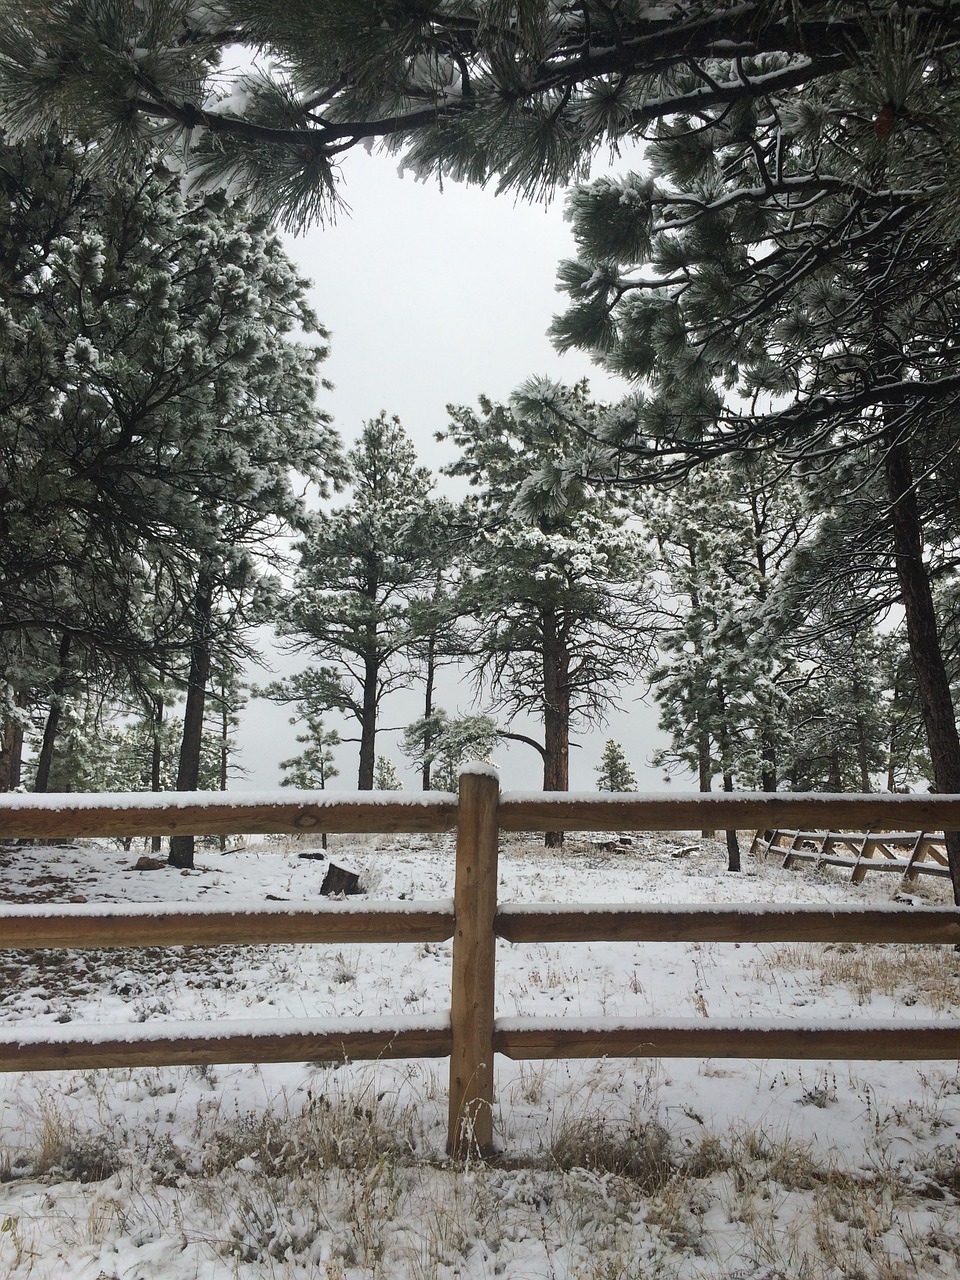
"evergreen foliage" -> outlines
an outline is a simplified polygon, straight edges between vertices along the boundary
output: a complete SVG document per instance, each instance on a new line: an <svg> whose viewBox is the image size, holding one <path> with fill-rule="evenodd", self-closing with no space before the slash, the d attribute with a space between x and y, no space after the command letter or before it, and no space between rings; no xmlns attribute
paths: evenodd
<svg viewBox="0 0 960 1280"><path fill-rule="evenodd" d="M866 124L894 133L905 118L927 127L946 158L946 186L956 166L956 124L936 108L941 86L953 84L960 8L953 0L917 0L907 11L895 0L825 0L799 5L793 0L680 0L654 6L586 0L573 8L534 0L464 0L456 5L376 4L366 0L292 6L261 0L54 0L42 5L8 6L0 26L0 99L3 125L18 135L60 124L99 140L99 162L125 167L158 142L185 158L196 177L254 192L263 209L296 225L332 214L337 206L337 163L351 147L380 143L404 152L404 163L421 174L485 183L537 198L576 178L598 150L613 150L665 122L662 151L673 146L672 121L712 117L725 137L745 138L790 98L798 125L814 135L822 126L821 88L845 87L854 69L900 38L895 72L876 76L863 105ZM686 175L709 168L712 137L692 146L676 143ZM751 226L763 218L746 203L731 213Z"/></svg>
<svg viewBox="0 0 960 1280"><path fill-rule="evenodd" d="M875 777L888 778L896 769L893 762L888 691L883 686L883 668L879 662L880 639L867 627L854 632L823 630L808 651L803 674L785 707L785 729L792 740L792 758L787 779L792 791L867 792L875 790Z"/></svg>
<svg viewBox="0 0 960 1280"><path fill-rule="evenodd" d="M119 793L174 790L183 729L182 717L170 716L159 727L144 718L125 722L108 709L96 707L94 699L77 696L64 702L47 790L58 792ZM198 789L208 791L221 790L221 737L219 729L207 724L203 737ZM31 745L36 753L41 745L40 735L31 735Z"/></svg>
<svg viewBox="0 0 960 1280"><path fill-rule="evenodd" d="M205 697L212 681L248 652L243 636L275 591L276 535L304 521L298 474L325 488L341 465L336 438L315 403L325 336L305 303L304 286L268 225L222 193L186 201L176 175L154 163L133 179L90 174L79 148L50 139L0 147L0 328L5 336L0 351L0 662L12 716L37 703L48 707L35 785L47 787L61 713L73 684L102 690L124 711L151 697L159 679L188 693L177 785L184 790L199 786Z"/></svg>
<svg viewBox="0 0 960 1280"><path fill-rule="evenodd" d="M403 784L392 761L387 757L380 755L376 759L373 783L373 789L380 791L399 791L403 789Z"/></svg>
<svg viewBox="0 0 960 1280"><path fill-rule="evenodd" d="M660 124L646 154L650 172L581 186L570 199L579 258L561 271L572 305L553 327L559 345L586 347L609 366L645 383L632 402L634 426L628 437L619 423L605 435L632 455L637 473L657 476L730 451L775 447L819 488L857 501L872 490L878 499L869 519L847 523L852 565L883 566L895 580L922 708L936 788L960 792L960 747L946 655L953 621L938 613L935 588L942 563L952 561L956 524L943 500L956 481L953 425L960 402L954 351L960 292L955 255L957 208L953 178L960 103L941 27L897 6L875 6L869 16L870 38L843 74L751 101L746 96L728 112L711 106ZM960 837L949 835L951 871L960 901ZM924 553L924 531L938 533L941 550Z"/></svg>
<svg viewBox="0 0 960 1280"><path fill-rule="evenodd" d="M706 792L718 773L727 785L774 791L786 772L790 749L785 723L791 691L797 679L796 622L784 602L783 586L793 555L812 522L787 471L760 456L705 464L680 482L643 491L638 506L658 548L658 570L663 586L658 637L658 660L648 676L661 710L661 727L671 735L671 746L658 755L657 764L689 769Z"/></svg>
<svg viewBox="0 0 960 1280"><path fill-rule="evenodd" d="M648 561L646 547L628 521L629 512L610 487L597 488L584 480L584 440L570 419L589 419L594 413L585 384L570 388L534 381L504 405L481 400L479 413L468 407L450 408L451 424L446 435L463 451L450 473L467 477L476 491L468 501L480 530L462 595L472 620L467 639L478 679L511 716L530 711L544 722L543 743L531 743L543 754L545 790L567 790L570 727L603 723L606 710L616 702L620 688L638 673L647 639L643 630L650 602L643 574Z"/></svg>
<svg viewBox="0 0 960 1280"><path fill-rule="evenodd" d="M301 717L306 731L296 736L296 742L304 744L304 750L295 757L280 761L280 768L286 775L281 780L281 786L290 786L302 789L325 789L328 782L340 773L335 766L335 756L332 748L338 745L341 740L337 731L326 729L321 715L313 713L307 708L301 708ZM295 724L300 722L295 716L290 723Z"/></svg>
<svg viewBox="0 0 960 1280"><path fill-rule="evenodd" d="M243 573L242 545L264 541L285 520L299 520L301 506L286 469L293 466L322 485L336 461L335 439L316 407L317 368L327 348L298 341L296 330L322 332L304 301L304 287L267 226L219 195L187 204L173 175L157 167L136 181L110 182L81 177L82 157L74 148L51 144L0 148L0 183L4 197L0 377L0 484L4 497L0 585L6 632L68 628L78 640L90 634L100 649L121 653L154 647L141 634L149 581L166 570L178 578L188 558L216 557ZM162 629L175 631L177 599L170 594Z"/></svg>
<svg viewBox="0 0 960 1280"><path fill-rule="evenodd" d="M402 751L414 761L432 766L431 783L436 790L457 791L460 766L469 761L489 762L492 751L500 735L496 724L489 716L473 715L453 719L441 708L436 708L429 717L423 717L406 728L401 745Z"/></svg>
<svg viewBox="0 0 960 1280"><path fill-rule="evenodd" d="M270 687L268 694L280 701L307 700L317 713L335 710L358 723L360 731L359 789L373 787L379 710L384 697L410 681L414 648L424 633L416 627L412 610L415 602L434 595L438 554L437 531L442 505L429 495L434 483L428 470L418 465L413 447L399 420L383 414L365 423L359 441L347 456L351 498L345 505L317 514L299 548L299 565L293 588L281 607L280 630L292 647L310 652L324 663Z"/></svg>
<svg viewBox="0 0 960 1280"><path fill-rule="evenodd" d="M621 793L637 791L637 780L620 743L607 739L600 763L595 769L597 776L597 790Z"/></svg>

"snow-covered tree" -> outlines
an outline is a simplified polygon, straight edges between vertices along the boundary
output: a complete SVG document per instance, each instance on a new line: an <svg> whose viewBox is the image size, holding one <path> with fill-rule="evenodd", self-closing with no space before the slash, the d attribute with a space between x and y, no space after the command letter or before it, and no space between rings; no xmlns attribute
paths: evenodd
<svg viewBox="0 0 960 1280"><path fill-rule="evenodd" d="M824 629L819 636L804 646L802 669L785 707L785 725L793 744L786 777L793 791L870 792L875 789L874 777L888 773L889 728L888 692L883 686L883 669L879 661L880 638L867 626L852 632Z"/></svg>
<svg viewBox="0 0 960 1280"><path fill-rule="evenodd" d="M600 763L594 770L597 774L597 790L622 793L637 791L637 780L620 743L607 739Z"/></svg>
<svg viewBox="0 0 960 1280"><path fill-rule="evenodd" d="M851 502L873 485L886 538L883 553L895 576L924 715L935 785L942 792L960 792L960 744L933 585L942 565L939 550L924 546L924 530L954 477L953 425L960 402L954 352L960 290L956 259L955 125L930 126L960 118L955 77L948 73L936 23L883 4L870 14L871 40L843 75L723 109L709 103L683 120L662 123L648 149L649 173L599 181L574 193L571 208L580 255L561 272L573 304L554 330L560 345L586 346L612 367L645 382L645 393L633 400L635 426L627 446L642 471L656 458L688 462L731 450L776 448L815 475L825 476L836 459L846 468ZM947 836L956 896L960 899L960 836ZM861 526L869 537L879 522L872 518Z"/></svg>
<svg viewBox="0 0 960 1280"><path fill-rule="evenodd" d="M283 702L302 697L307 684L316 711L336 710L360 726L359 789L373 788L379 711L385 697L411 680L412 647L419 638L411 616L411 603L433 590L437 555L432 475L417 463L414 447L398 419L382 415L365 423L359 441L347 456L351 499L342 506L317 514L299 548L299 566L292 589L282 606L280 629L291 647L317 656L324 664L271 687L269 695Z"/></svg>
<svg viewBox="0 0 960 1280"><path fill-rule="evenodd" d="M820 0L681 0L651 6L587 0L573 7L532 0L465 0L453 6L384 5L355 0L305 7L264 0L85 0L81 3L7 5L0 28L0 99L7 128L43 131L54 121L100 139L105 158L127 167L151 142L162 141L206 181L230 181L297 225L336 209L338 168L349 148L381 142L404 152L406 165L423 174L498 185L535 198L578 177L592 155L654 131L659 121L695 119L710 111L735 135L745 113L768 119L787 95L801 104L815 98L818 86L842 85L882 40L885 23L912 27L923 36L924 50L905 58L900 81L924 79L933 90L952 85L960 15L954 0L917 0L906 8L895 0ZM893 129L914 106L889 92L869 104L879 131ZM917 114L917 129L936 119L930 134L952 160L957 154L951 113ZM955 177L939 195L951 204ZM827 229L811 245L829 244Z"/></svg>
<svg viewBox="0 0 960 1280"><path fill-rule="evenodd" d="M298 705L299 716L291 718L290 724L301 724L304 731L296 736L296 740L305 746L299 755L280 761L280 768L286 774L281 780L281 786L290 786L302 789L326 789L328 782L338 775L333 748L342 741L336 730L330 730L325 727L321 713L311 706L309 700ZM327 835L324 831L321 835L321 846L326 850L328 843Z"/></svg>
<svg viewBox="0 0 960 1280"><path fill-rule="evenodd" d="M334 730L329 730L325 727L321 716L304 713L301 719L291 717L291 724L303 724L304 732L296 736L296 742L304 744L304 750L295 757L280 761L280 768L287 775L281 779L281 786L291 786L303 789L325 789L328 781L340 774L335 765L335 756L332 748L340 743L340 735Z"/></svg>
<svg viewBox="0 0 960 1280"><path fill-rule="evenodd" d="M302 521L303 509L295 472L324 485L339 461L335 437L314 403L325 345L307 345L303 335L323 334L305 302L305 287L269 226L223 195L185 201L178 177L156 166L133 180L81 177L77 149L53 142L0 148L0 173L8 214L0 256L5 285L0 313L0 490L3 494L0 584L5 636L18 636L14 689L30 688L23 664L30 647L48 668L50 650L60 650L59 671L98 662L131 678L146 665L181 681L188 693L179 786L196 787L203 702L218 649L235 646L269 583L263 576L279 533Z"/></svg>
<svg viewBox="0 0 960 1280"><path fill-rule="evenodd" d="M418 722L416 749L411 754L421 762L421 787L427 791L436 784L432 774L434 758L444 755L443 748L435 752L433 738L441 731L440 720L447 714L435 706L437 676L440 669L462 658L464 650L462 631L462 599L459 589L463 579L464 561L472 532L472 522L467 512L452 502L439 498L431 503L426 535L433 548L431 576L423 588L411 600L409 614L412 637L411 654L423 684L423 714Z"/></svg>
<svg viewBox="0 0 960 1280"><path fill-rule="evenodd" d="M122 654L145 644L138 628L144 585L163 565L179 566L186 552L218 554L224 502L248 517L274 506L276 521L298 506L280 458L321 479L331 463L332 437L314 403L323 345L305 346L297 331L320 331L304 300L304 287L269 228L220 196L185 203L176 177L157 168L135 181L115 183L80 177L77 149L53 144L1 148L0 169L6 200L0 389L0 487L3 493L3 598L5 630L68 625L77 642L91 634L99 646Z"/></svg>
<svg viewBox="0 0 960 1280"><path fill-rule="evenodd" d="M50 764L47 790L68 792L133 792L174 790L182 733L182 718L174 714L168 717L158 731L152 723L144 719L126 720L117 709L99 705L96 697L80 695L65 700L61 712L61 726ZM221 760L221 742L218 728L208 724L204 734L201 756L200 790L220 790ZM38 751L42 742L38 734L30 744Z"/></svg>
<svg viewBox="0 0 960 1280"><path fill-rule="evenodd" d="M738 785L775 791L789 755L784 713L795 669L794 642L779 594L783 572L812 521L788 472L757 457L748 463L737 459L703 465L679 483L643 490L639 502L645 525L659 546L658 571L663 585L657 662L649 677L671 745L660 753L659 764L682 766L697 775L700 791L710 791L718 773L726 790Z"/></svg>
<svg viewBox="0 0 960 1280"><path fill-rule="evenodd" d="M468 761L488 761L500 734L496 724L489 716L473 715L451 718L443 708L436 708L429 717L423 717L406 728L401 745L402 752L425 768L431 766L430 779L434 788L453 792L457 789L460 766Z"/></svg>
<svg viewBox="0 0 960 1280"><path fill-rule="evenodd" d="M376 759L374 775L374 789L380 791L398 791L403 789L403 784L393 763L387 756L379 755Z"/></svg>
<svg viewBox="0 0 960 1280"><path fill-rule="evenodd" d="M470 640L475 670L495 701L511 715L530 711L543 721L543 742L524 737L542 756L545 791L567 790L571 726L603 723L607 708L616 704L621 688L635 677L646 642L644 624L650 603L643 577L647 561L646 546L629 525L629 513L609 488L597 489L582 480L583 443L568 414L590 415L591 408L585 384L569 388L534 382L504 406L482 399L479 412L467 407L452 408L448 436L463 452L450 473L466 476L477 491L471 498L479 531L463 596L474 619Z"/></svg>

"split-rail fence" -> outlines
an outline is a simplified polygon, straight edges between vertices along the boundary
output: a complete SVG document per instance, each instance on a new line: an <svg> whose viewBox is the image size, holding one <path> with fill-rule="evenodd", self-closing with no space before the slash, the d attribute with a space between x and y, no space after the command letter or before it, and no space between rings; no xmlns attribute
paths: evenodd
<svg viewBox="0 0 960 1280"><path fill-rule="evenodd" d="M851 883L861 883L870 871L901 873L904 887L917 883L920 874L949 878L950 872L944 838L928 832L872 832L776 830L756 832L750 851L762 857L782 856L782 867L789 868L805 863L851 870Z"/></svg>
<svg viewBox="0 0 960 1280"><path fill-rule="evenodd" d="M0 1027L0 1070L46 1070L190 1064L438 1057L450 1058L448 1146L453 1153L493 1150L494 1057L498 1053L514 1059L621 1057L726 1057L771 1059L954 1060L960 1058L960 1025L956 1020L861 1022L687 1018L496 1018L496 939L516 944L583 941L960 943L960 910L952 906L615 905L498 903L498 849L501 832L739 829L878 830L909 824L923 830L960 830L960 796L889 797L764 794L671 796L502 793L492 771L464 771L458 794L430 793L404 799L325 792L278 794L267 801L205 795L0 797L0 838L56 838L340 832L457 832L454 898L441 903L342 902L298 909L271 905L252 912L162 905L6 905L0 908L0 948L127 947L269 943L453 942L449 1017L333 1020L305 1019L233 1023L46 1028Z"/></svg>

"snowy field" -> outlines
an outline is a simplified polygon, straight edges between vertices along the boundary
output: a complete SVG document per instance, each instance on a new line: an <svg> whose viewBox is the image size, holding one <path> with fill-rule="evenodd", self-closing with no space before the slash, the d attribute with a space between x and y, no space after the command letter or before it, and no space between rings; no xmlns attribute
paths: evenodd
<svg viewBox="0 0 960 1280"><path fill-rule="evenodd" d="M854 1064L711 1060L497 1063L496 1138L504 1156L493 1164L446 1162L446 1060L374 1063L143 1069L0 1076L0 1279L5 1280L254 1280L259 1277L424 1280L567 1280L905 1280L960 1276L960 1075L957 1062ZM499 944L497 1014L874 1018L917 1020L957 1017L960 958L950 947L583 943L548 946ZM232 947L0 954L3 1023L26 1027L238 1018L445 1014L449 999L450 943L405 945ZM896 891L892 876L874 876L854 887L840 873L783 870L747 859L745 875L728 874L722 845L669 834L609 852L587 837L570 837L563 853L544 852L533 839L508 842L501 859L500 901L883 903ZM254 907L267 901L317 902L325 864L298 857L301 845L267 843L235 853L202 848L194 872L131 870L141 847L0 848L0 897L9 902L190 902ZM342 838L335 851L359 864L366 893L377 899L443 899L452 896L452 838ZM917 901L946 902L945 884L919 886Z"/></svg>

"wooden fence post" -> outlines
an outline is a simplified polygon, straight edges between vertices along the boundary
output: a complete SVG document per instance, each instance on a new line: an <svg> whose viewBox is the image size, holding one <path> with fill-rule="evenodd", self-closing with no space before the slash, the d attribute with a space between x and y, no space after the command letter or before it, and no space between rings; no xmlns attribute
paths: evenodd
<svg viewBox="0 0 960 1280"><path fill-rule="evenodd" d="M455 1156L466 1156L471 1150L487 1156L493 1152L492 1120L494 1065L495 948L494 921L497 907L499 778L492 769L462 772L459 781L459 804L454 897L455 924L452 965L451 1018L452 1046L450 1064L448 1151Z"/></svg>

